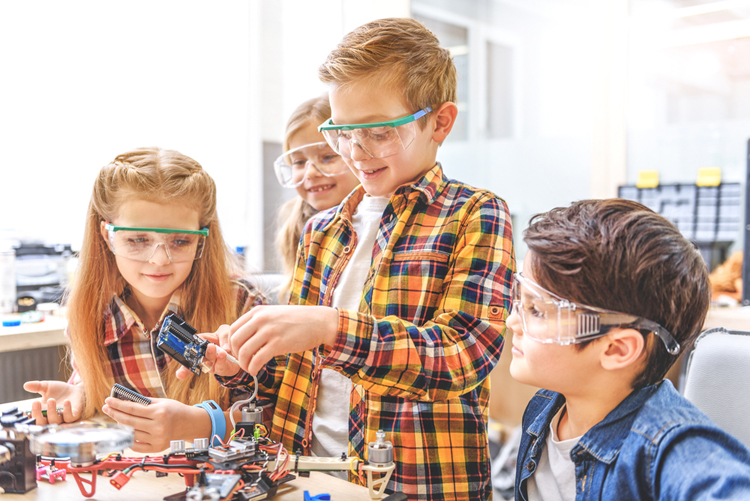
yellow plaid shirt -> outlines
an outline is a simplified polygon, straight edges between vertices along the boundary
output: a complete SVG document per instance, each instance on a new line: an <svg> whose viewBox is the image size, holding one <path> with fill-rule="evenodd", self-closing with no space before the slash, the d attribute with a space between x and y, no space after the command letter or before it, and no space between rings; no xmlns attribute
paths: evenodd
<svg viewBox="0 0 750 501"><path fill-rule="evenodd" d="M349 455L366 458L367 443L376 441L376 432L382 429L393 444L396 467L386 492L404 492L412 499L487 499L491 498L490 465L486 427L489 397L489 375L501 355L506 318L511 305L510 290L515 266L509 214L505 202L490 192L444 178L439 163L414 184L397 189L383 214L372 254L372 263L357 312L339 309L339 332L336 344L328 354L319 349L274 358L259 375L260 394L275 401L271 438L282 442L288 450L309 454L316 392L321 369L336 370L350 378L354 386L349 401ZM365 192L361 186L338 207L317 215L307 224L299 250L290 304L330 306L334 289L358 242L350 220ZM252 378L242 372L233 378L218 378L228 386L252 384Z"/></svg>

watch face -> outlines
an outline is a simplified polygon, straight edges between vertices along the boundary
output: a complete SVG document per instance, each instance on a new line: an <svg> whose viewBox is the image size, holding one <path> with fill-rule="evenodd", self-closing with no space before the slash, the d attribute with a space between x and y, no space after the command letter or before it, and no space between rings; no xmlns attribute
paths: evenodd
<svg viewBox="0 0 750 501"><path fill-rule="evenodd" d="M71 464L80 464L93 462L97 455L120 452L134 444L134 431L132 427L116 424L82 423L76 424L50 425L44 428L42 432L31 436L30 448L33 453L46 456L63 457L70 457Z"/></svg>

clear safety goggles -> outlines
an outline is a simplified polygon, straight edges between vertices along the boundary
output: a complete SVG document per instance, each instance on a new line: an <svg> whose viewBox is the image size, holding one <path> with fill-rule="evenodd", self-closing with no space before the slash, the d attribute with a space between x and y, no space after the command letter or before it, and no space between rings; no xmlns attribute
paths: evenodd
<svg viewBox="0 0 750 501"><path fill-rule="evenodd" d="M426 107L416 113L391 121L364 124L334 125L330 118L317 128L324 136L331 148L343 157L348 159L352 158L353 149L355 146L372 158L384 158L406 150L417 135L417 125L415 121L431 112L432 108Z"/></svg>
<svg viewBox="0 0 750 501"><path fill-rule="evenodd" d="M141 228L116 226L107 222L104 227L108 232L108 239L110 248L115 255L133 260L146 262L150 260L160 245L163 247L166 254L172 263L186 262L199 259L202 255L206 238L208 234L208 229L194 230L167 229L161 228Z"/></svg>
<svg viewBox="0 0 750 501"><path fill-rule="evenodd" d="M278 180L282 187L294 188L302 184L308 171L308 166L312 166L321 174L328 177L340 175L348 171L348 167L339 154L334 151L328 143L323 141L302 146L286 152L274 161L274 168Z"/></svg>
<svg viewBox="0 0 750 501"><path fill-rule="evenodd" d="M579 304L568 301L545 289L530 279L526 278L520 273L515 273L512 288L513 310L521 317L523 333L538 342L565 345L580 343L604 336L611 330L618 327L652 332L659 337L670 354L677 355L680 350L680 345L668 331L655 322L636 316Z"/></svg>

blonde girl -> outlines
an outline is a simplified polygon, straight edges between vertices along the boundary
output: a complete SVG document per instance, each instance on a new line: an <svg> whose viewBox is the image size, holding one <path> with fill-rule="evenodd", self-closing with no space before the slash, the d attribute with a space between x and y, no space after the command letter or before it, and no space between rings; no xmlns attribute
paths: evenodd
<svg viewBox="0 0 750 501"><path fill-rule="evenodd" d="M327 144L316 128L331 116L331 110L327 93L322 96L305 101L294 110L287 123L283 147L284 153L274 163L277 176L282 186L296 189L299 197L285 203L279 210L279 228L276 238L276 245L282 259L283 271L288 277L279 294L280 302L286 303L300 239L306 222L318 211L327 210L337 205L360 183L340 157Z"/></svg>
<svg viewBox="0 0 750 501"><path fill-rule="evenodd" d="M42 402L34 402L31 415L40 423L70 422L89 417L101 410L117 421L135 427L135 451L148 452L166 449L172 440L208 437L226 429L226 414L219 414L224 421L216 423L217 413L229 407L232 396L211 377L194 375L180 381L174 376L179 365L155 346L161 322L169 313L177 313L202 333L232 322L263 299L252 285L236 278L239 272L224 241L217 216L215 183L198 162L180 153L156 148L141 148L120 155L101 170L93 188L78 269L67 300L68 328L74 373L69 382L33 381L24 384L27 391L42 393ZM148 407L108 397L115 382L153 399ZM221 408L217 411L193 406L211 400ZM42 416L42 403L46 403L48 418ZM63 401L61 413L56 412L57 403Z"/></svg>

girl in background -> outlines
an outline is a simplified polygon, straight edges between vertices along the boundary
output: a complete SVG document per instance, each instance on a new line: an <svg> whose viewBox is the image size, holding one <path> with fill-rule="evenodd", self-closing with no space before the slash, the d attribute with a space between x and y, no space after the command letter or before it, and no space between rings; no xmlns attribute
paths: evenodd
<svg viewBox="0 0 750 501"><path fill-rule="evenodd" d="M276 174L282 186L296 189L299 197L285 203L279 210L279 228L276 238L276 245L282 259L283 271L287 278L279 294L279 302L286 304L294 270L298 247L305 224L317 212L336 206L360 183L339 156L328 146L322 134L318 132L317 127L331 116L331 110L327 93L322 96L305 101L294 110L287 123L283 147L284 153L274 163Z"/></svg>
<svg viewBox="0 0 750 501"><path fill-rule="evenodd" d="M202 333L232 322L264 299L252 285L236 278L240 273L223 238L216 212L216 184L198 162L178 152L147 147L119 155L112 163L102 168L95 183L89 207L79 265L67 299L68 330L74 371L68 383L53 381L28 381L23 387L28 391L42 393L42 401L33 404L32 413L38 424L68 422L92 416L99 408L116 421L136 428L134 450L140 452L161 451L173 440L218 436L223 440L232 427L226 425L228 417L221 409L227 409L234 397L211 377L190 376L180 381L174 375L180 365L155 346L162 320L170 313L177 314ZM153 399L149 406L108 397L115 382ZM47 406L47 416L42 416L42 402ZM56 411L58 402L63 402L60 414Z"/></svg>

